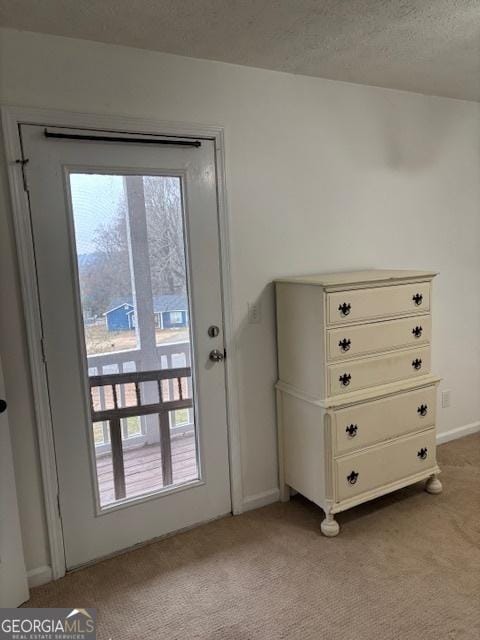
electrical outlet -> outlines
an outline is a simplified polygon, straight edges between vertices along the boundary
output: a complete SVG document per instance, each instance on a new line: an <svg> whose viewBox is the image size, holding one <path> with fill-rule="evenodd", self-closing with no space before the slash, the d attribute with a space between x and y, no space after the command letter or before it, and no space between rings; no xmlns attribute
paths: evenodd
<svg viewBox="0 0 480 640"><path fill-rule="evenodd" d="M248 322L251 324L256 324L260 323L261 316L260 311L260 302L252 302L248 304Z"/></svg>
<svg viewBox="0 0 480 640"><path fill-rule="evenodd" d="M450 407L451 401L451 391L452 390L448 389L443 391L442 390L441 397L442 408L446 408Z"/></svg>

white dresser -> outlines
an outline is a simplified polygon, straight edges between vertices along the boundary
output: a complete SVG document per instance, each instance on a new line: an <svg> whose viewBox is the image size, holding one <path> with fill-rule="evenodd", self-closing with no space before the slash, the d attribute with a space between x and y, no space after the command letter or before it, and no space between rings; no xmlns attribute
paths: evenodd
<svg viewBox="0 0 480 640"><path fill-rule="evenodd" d="M291 490L295 490L321 507L327 515L320 526L324 535L335 536L340 530L334 514L425 478L428 493L441 493L442 487L437 477L435 416L438 379L430 371L431 341L431 288L434 272L375 270L280 279L276 283L277 328L279 380L276 386L279 445L280 483L283 500L288 500Z"/></svg>

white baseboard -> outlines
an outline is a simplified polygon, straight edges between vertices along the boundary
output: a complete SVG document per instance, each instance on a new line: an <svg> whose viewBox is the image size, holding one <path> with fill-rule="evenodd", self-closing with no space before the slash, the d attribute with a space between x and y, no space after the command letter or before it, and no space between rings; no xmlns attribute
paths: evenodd
<svg viewBox="0 0 480 640"><path fill-rule="evenodd" d="M53 578L52 574L52 570L50 566L42 566L27 572L28 585L30 589L50 582Z"/></svg>
<svg viewBox="0 0 480 640"><path fill-rule="evenodd" d="M280 500L280 490L277 488L243 498L242 512L248 511L262 507ZM437 434L437 444L443 444L447 442L480 432L480 421L476 422L452 429L448 431Z"/></svg>
<svg viewBox="0 0 480 640"><path fill-rule="evenodd" d="M437 444L443 444L450 441L470 435L475 433L480 432L480 421L461 426L442 433L437 433Z"/></svg>
<svg viewBox="0 0 480 640"><path fill-rule="evenodd" d="M250 496L245 497L243 500L243 511L247 511L259 508L275 502L278 502L280 498L280 493L279 488L275 488L261 493Z"/></svg>
<svg viewBox="0 0 480 640"><path fill-rule="evenodd" d="M280 492L278 487L270 490L243 498L242 512L253 510L280 501ZM480 432L480 421L478 421L437 434L437 444L443 444L447 442ZM28 584L30 588L42 585L53 580L51 566L42 566L27 572Z"/></svg>

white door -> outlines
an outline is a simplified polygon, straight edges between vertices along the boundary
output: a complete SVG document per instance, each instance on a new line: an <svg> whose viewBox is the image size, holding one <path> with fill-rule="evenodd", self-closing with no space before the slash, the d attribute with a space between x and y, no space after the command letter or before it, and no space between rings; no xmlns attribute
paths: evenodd
<svg viewBox="0 0 480 640"><path fill-rule="evenodd" d="M125 135L112 141L110 133L22 125L21 134L26 166L43 333L60 493L59 498L67 569L136 544L231 512L230 500L217 194L214 141Z"/></svg>
<svg viewBox="0 0 480 640"><path fill-rule="evenodd" d="M16 607L28 599L28 591L21 536L17 503L12 454L1 363L0 361L0 608Z"/></svg>

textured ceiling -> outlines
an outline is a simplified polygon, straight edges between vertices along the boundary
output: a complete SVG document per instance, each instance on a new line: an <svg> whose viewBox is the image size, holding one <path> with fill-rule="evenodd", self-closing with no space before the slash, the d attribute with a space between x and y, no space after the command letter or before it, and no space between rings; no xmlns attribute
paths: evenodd
<svg viewBox="0 0 480 640"><path fill-rule="evenodd" d="M0 0L0 25L23 30L35 31L131 46L189 56L339 80L480 101L480 0Z"/></svg>

